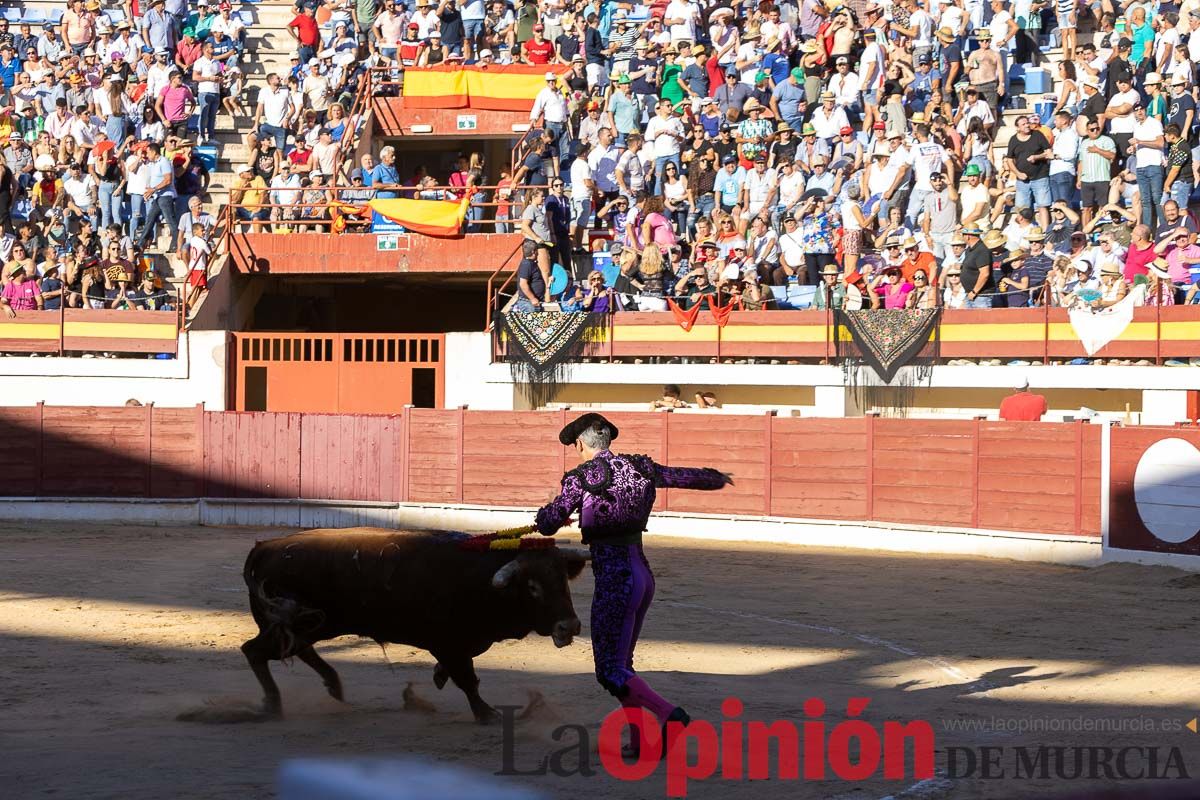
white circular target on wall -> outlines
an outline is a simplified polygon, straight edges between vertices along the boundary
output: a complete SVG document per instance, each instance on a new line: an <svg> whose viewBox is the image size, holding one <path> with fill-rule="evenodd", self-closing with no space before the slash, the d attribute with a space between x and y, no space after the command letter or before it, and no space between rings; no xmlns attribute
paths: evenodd
<svg viewBox="0 0 1200 800"><path fill-rule="evenodd" d="M1187 541L1200 532L1200 451L1190 442L1177 438L1159 440L1144 451L1135 471L1134 488L1135 503L1143 524L1155 537L1165 542L1177 544Z"/></svg>

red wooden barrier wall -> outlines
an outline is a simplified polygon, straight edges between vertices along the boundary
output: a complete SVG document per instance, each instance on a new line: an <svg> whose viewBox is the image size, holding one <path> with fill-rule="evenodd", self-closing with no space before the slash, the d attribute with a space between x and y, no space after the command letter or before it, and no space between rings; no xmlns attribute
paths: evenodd
<svg viewBox="0 0 1200 800"><path fill-rule="evenodd" d="M0 471L7 496L75 496L297 498L522 506L541 505L554 493L563 472L578 463L576 452L557 443L557 433L573 412L492 412L461 410L407 409L403 416L225 412L150 408L37 408L0 409ZM890 522L1098 536L1100 529L1100 428L1084 424L1018 423L949 420L835 419L624 412L610 415L620 429L619 450L643 453L670 465L710 465L735 475L736 485L718 493L662 490L657 510Z"/></svg>

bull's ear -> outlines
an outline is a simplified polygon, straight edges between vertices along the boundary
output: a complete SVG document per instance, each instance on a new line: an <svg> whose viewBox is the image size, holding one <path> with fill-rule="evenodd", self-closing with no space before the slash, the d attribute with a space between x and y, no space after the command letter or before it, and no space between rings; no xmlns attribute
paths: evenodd
<svg viewBox="0 0 1200 800"><path fill-rule="evenodd" d="M494 574L492 581L493 588L498 589L502 589L508 586L521 571L521 564L519 558L515 558L507 563Z"/></svg>
<svg viewBox="0 0 1200 800"><path fill-rule="evenodd" d="M584 566L591 558L590 550L574 547L559 547L558 549L563 556L567 572L568 579L572 580L579 576L582 571Z"/></svg>

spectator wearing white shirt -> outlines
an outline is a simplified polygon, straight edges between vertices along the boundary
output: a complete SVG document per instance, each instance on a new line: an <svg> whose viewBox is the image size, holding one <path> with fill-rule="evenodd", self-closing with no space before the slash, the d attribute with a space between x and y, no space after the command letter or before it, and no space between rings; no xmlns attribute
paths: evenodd
<svg viewBox="0 0 1200 800"><path fill-rule="evenodd" d="M170 243L168 252L174 252L178 235L177 219L175 209L174 169L171 161L161 155L161 146L156 143L150 143L146 150L146 187L143 193L147 207L146 220L134 244L139 250L143 248L160 217L166 219L170 233Z"/></svg>
<svg viewBox="0 0 1200 800"><path fill-rule="evenodd" d="M1140 94L1132 88L1132 83L1128 75L1122 75L1117 78L1116 84L1118 91L1109 99L1105 114L1109 124L1109 133L1117 148L1117 163L1123 163L1129 153L1128 149L1135 124L1134 107L1142 102Z"/></svg>
<svg viewBox="0 0 1200 800"><path fill-rule="evenodd" d="M614 147L614 134L610 128L601 128L597 135L597 143L589 152L587 159L591 172L591 178L594 182L595 188L602 196L602 200L606 204L616 198L619 192L619 186L616 180L616 173L618 161L621 155L620 151Z"/></svg>
<svg viewBox="0 0 1200 800"><path fill-rule="evenodd" d="M125 193L129 200L130 208L129 231L137 232L145 216L144 192L146 187L147 173L144 148L139 148L125 160L124 166L125 180Z"/></svg>
<svg viewBox="0 0 1200 800"><path fill-rule="evenodd" d="M995 117L989 104L974 86L966 90L964 102L960 105L956 129L961 136L967 136L969 124L972 119L980 119L985 129L990 128L995 121Z"/></svg>
<svg viewBox="0 0 1200 800"><path fill-rule="evenodd" d="M1135 122L1130 141L1135 150L1137 184L1141 197L1142 222L1152 231L1156 230L1160 216L1165 174L1164 163L1164 153L1165 141L1163 128L1158 119L1148 116L1143 103L1139 101L1133 111Z"/></svg>
<svg viewBox="0 0 1200 800"><path fill-rule="evenodd" d="M1078 159L1080 138L1076 132L1072 115L1066 110L1055 113L1054 124L1054 140L1052 146L1053 157L1050 166L1050 177L1052 200L1056 203L1062 201L1069 203L1074 196L1076 180L1076 167Z"/></svg>
<svg viewBox="0 0 1200 800"><path fill-rule="evenodd" d="M267 86L260 91L254 119L254 127L260 136L273 138L277 148L281 151L285 149L288 133L287 129L294 113L291 100L291 93L283 86L277 74L269 74L267 78Z"/></svg>
<svg viewBox="0 0 1200 800"><path fill-rule="evenodd" d="M281 207L271 208L271 219L275 221L296 219L302 190L301 176L291 171L289 162L283 161L271 181L269 196L271 205Z"/></svg>
<svg viewBox="0 0 1200 800"><path fill-rule="evenodd" d="M84 172L78 162L71 162L62 183L67 198L66 207L66 218L68 225L82 218L90 219L93 229L99 228L98 209L98 184L92 175Z"/></svg>
<svg viewBox="0 0 1200 800"><path fill-rule="evenodd" d="M839 135L841 129L849 124L845 111L836 105L837 100L834 92L826 90L820 94L821 105L813 112L811 123L816 132L816 136L829 148Z"/></svg>
<svg viewBox="0 0 1200 800"><path fill-rule="evenodd" d="M698 26L701 20L699 8L696 3L691 0L672 0L666 7L664 14L664 23L669 27L670 41L677 46L682 41L695 42Z"/></svg>
<svg viewBox="0 0 1200 800"><path fill-rule="evenodd" d="M589 162L589 158L592 148L587 142L579 142L578 151L570 169L570 205L571 209L570 228L570 236L574 252L581 252L583 232L588 226L592 210L592 196L596 186L593 176L593 169Z"/></svg>
<svg viewBox="0 0 1200 800"><path fill-rule="evenodd" d="M752 218L757 216L765 210L773 207L777 193L777 187L778 179L776 171L767 167L767 157L764 152L755 157L754 168L746 174L742 187L742 199L740 204L746 211L746 216Z"/></svg>
<svg viewBox="0 0 1200 800"><path fill-rule="evenodd" d="M64 136L69 134L69 128L74 118L68 110L66 98L60 97L55 102L55 111L45 116L43 127L44 131L49 134L52 139L61 140Z"/></svg>
<svg viewBox="0 0 1200 800"><path fill-rule="evenodd" d="M220 107L220 93L223 69L221 64L213 58L214 52L212 40L203 43L201 56L193 63L191 77L197 84L200 113L199 126L199 136L201 144L209 144L215 139L217 114Z"/></svg>
<svg viewBox="0 0 1200 800"><path fill-rule="evenodd" d="M169 51L161 48L155 52L155 61L147 70L147 88L144 96L155 98L159 97L162 91L170 85L170 75L178 69L169 60Z"/></svg>
<svg viewBox="0 0 1200 800"><path fill-rule="evenodd" d="M862 109L860 96L861 84L859 76L850 69L849 59L845 56L839 56L836 60L836 73L829 78L828 88L835 96L835 102L837 106L856 114L861 113Z"/></svg>
<svg viewBox="0 0 1200 800"><path fill-rule="evenodd" d="M66 135L73 137L77 145L89 151L96 143L96 137L101 128L98 120L89 114L87 105L82 104L76 107L76 113L68 125Z"/></svg>
<svg viewBox="0 0 1200 800"><path fill-rule="evenodd" d="M752 88L755 84L755 77L760 70L761 54L760 42L761 34L752 28L741 34L741 43L737 49L735 57L735 65L740 75L740 81Z"/></svg>
<svg viewBox="0 0 1200 800"><path fill-rule="evenodd" d="M681 167L680 152L682 143L686 138L683 126L680 120L675 114L671 102L667 100L660 100L657 105L655 116L651 118L646 130L645 138L651 145L651 153L654 159L656 187L661 185L663 168L668 161L674 163L677 167Z"/></svg>
<svg viewBox="0 0 1200 800"><path fill-rule="evenodd" d="M537 125L540 117L542 124L542 128L552 135L560 163L563 156L570 149L570 136L567 124L569 113L566 100L558 86L558 77L556 73L547 71L544 76L546 84L537 94L530 115L530 125Z"/></svg>
<svg viewBox="0 0 1200 800"><path fill-rule="evenodd" d="M930 179L934 173L952 174L952 166L948 155L943 147L937 142L931 139L929 127L923 124L914 125L914 142L909 153L909 165L912 169L913 187L909 200L906 216L909 227L915 228L919 214L924 210L926 195L933 191Z"/></svg>

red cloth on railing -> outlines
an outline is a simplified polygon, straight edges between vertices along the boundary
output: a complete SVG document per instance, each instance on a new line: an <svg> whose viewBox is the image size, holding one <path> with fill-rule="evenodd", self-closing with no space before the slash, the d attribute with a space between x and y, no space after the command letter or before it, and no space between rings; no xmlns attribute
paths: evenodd
<svg viewBox="0 0 1200 800"><path fill-rule="evenodd" d="M711 311L718 326L723 328L727 324L731 312L742 308L740 297L723 306L719 304L717 298L713 295L703 295L696 304L686 311L680 308L672 299L668 299L667 303L676 321L684 331L690 331L695 324L699 314L706 303Z"/></svg>
<svg viewBox="0 0 1200 800"><path fill-rule="evenodd" d="M741 310L742 305L740 297L732 299L730 302L723 306L719 305L716 296L710 295L705 297L712 312L717 325L722 328L726 325L733 310Z"/></svg>
<svg viewBox="0 0 1200 800"><path fill-rule="evenodd" d="M686 311L682 309L671 299L667 300L668 305L677 323L684 331L690 331L696 322L699 313L703 306L703 299Z"/></svg>

